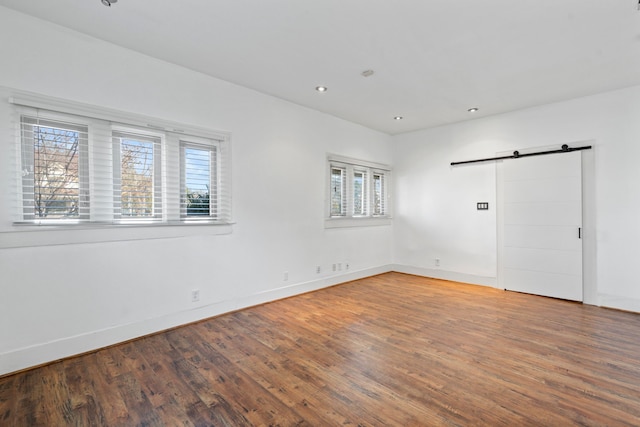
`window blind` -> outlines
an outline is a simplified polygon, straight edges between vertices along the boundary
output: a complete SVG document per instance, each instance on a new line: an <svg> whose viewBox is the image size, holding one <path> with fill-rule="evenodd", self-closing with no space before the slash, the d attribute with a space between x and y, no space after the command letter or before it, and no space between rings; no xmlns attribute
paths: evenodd
<svg viewBox="0 0 640 427"><path fill-rule="evenodd" d="M21 160L21 177L22 212L24 219L32 221L52 220L61 221L75 221L88 220L90 211L88 163L88 133L87 126L75 123L42 118L37 111L30 111L20 116Z"/></svg>
<svg viewBox="0 0 640 427"><path fill-rule="evenodd" d="M353 176L353 215L358 216L362 216L367 215L368 205L368 188L367 171L363 169L354 169Z"/></svg>
<svg viewBox="0 0 640 427"><path fill-rule="evenodd" d="M162 220L162 209L161 138L152 136L120 132L113 132L113 159L114 219L126 220L149 219Z"/></svg>
<svg viewBox="0 0 640 427"><path fill-rule="evenodd" d="M387 211L386 206L385 176L382 172L373 172L373 202L372 206L373 210L372 214L375 216L385 215Z"/></svg>
<svg viewBox="0 0 640 427"><path fill-rule="evenodd" d="M346 216L346 167L332 165L331 168L330 197L331 199L330 204L330 216Z"/></svg>
<svg viewBox="0 0 640 427"><path fill-rule="evenodd" d="M209 145L201 144L194 144L187 141L181 141L182 172L181 177L181 218L196 219L217 218L219 213L218 167L218 145L213 143Z"/></svg>

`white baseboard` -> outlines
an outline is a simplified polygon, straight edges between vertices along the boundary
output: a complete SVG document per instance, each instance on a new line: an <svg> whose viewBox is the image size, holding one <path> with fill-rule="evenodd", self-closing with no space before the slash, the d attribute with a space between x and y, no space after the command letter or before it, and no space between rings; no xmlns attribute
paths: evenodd
<svg viewBox="0 0 640 427"><path fill-rule="evenodd" d="M420 267L397 264L393 264L390 269L393 271L426 277L446 280L491 287L497 287L497 277L492 277L480 276L437 269L433 269Z"/></svg>
<svg viewBox="0 0 640 427"><path fill-rule="evenodd" d="M338 275L327 276L316 280L300 283L226 301L222 301L185 311L170 314L157 318L152 318L134 323L116 326L14 350L0 355L0 376L76 355L89 352L122 342L233 311L332 286L341 283L359 279L391 271L391 265L385 265L378 267L370 268Z"/></svg>
<svg viewBox="0 0 640 427"><path fill-rule="evenodd" d="M640 313L640 299L633 299L626 297L612 295L602 294L598 294L599 306L621 310L633 312Z"/></svg>

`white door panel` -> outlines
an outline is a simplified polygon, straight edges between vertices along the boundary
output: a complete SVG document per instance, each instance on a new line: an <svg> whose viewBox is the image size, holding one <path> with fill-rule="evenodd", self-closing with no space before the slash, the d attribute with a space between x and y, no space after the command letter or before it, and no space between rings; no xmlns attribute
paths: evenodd
<svg viewBox="0 0 640 427"><path fill-rule="evenodd" d="M515 291L532 294L547 296L569 300L582 301L582 278L575 275L568 275L564 276L552 273L546 273L538 271L527 271L505 268L504 271L504 280L508 283L518 283L518 289L509 289ZM565 286L555 286L558 279L563 282Z"/></svg>
<svg viewBox="0 0 640 427"><path fill-rule="evenodd" d="M577 220L581 215L581 203L575 202L534 202L505 204L504 209L504 225L546 225L575 226L576 228L581 224Z"/></svg>
<svg viewBox="0 0 640 427"><path fill-rule="evenodd" d="M505 234L504 247L528 247L538 249L555 249L565 251L577 251L582 242L576 238L579 230L574 226L563 226L531 225L527 226L511 225L504 225Z"/></svg>
<svg viewBox="0 0 640 427"><path fill-rule="evenodd" d="M573 152L553 155L530 157L504 161L502 167L502 249L501 282L505 289L572 300L582 300L582 241L577 233L582 223L581 152Z"/></svg>
<svg viewBox="0 0 640 427"><path fill-rule="evenodd" d="M510 268L531 271L536 271L560 274L568 275L573 274L577 269L581 268L581 258L576 251L564 251L544 249L516 248L510 248L505 255L505 262Z"/></svg>
<svg viewBox="0 0 640 427"><path fill-rule="evenodd" d="M567 169L565 167L567 163L567 158L576 155L580 156L580 152L574 152L570 153L529 157L512 160L507 160L504 164L517 162L517 168L511 168L509 180L523 180L534 179L538 180L546 178L558 178L581 177L581 170Z"/></svg>
<svg viewBox="0 0 640 427"><path fill-rule="evenodd" d="M570 195L580 195L581 187L580 177L567 177L558 183L558 177L551 177L538 180L531 179L510 181L505 183L505 194L512 203L525 202L559 202L578 201L581 199L571 200L565 198Z"/></svg>

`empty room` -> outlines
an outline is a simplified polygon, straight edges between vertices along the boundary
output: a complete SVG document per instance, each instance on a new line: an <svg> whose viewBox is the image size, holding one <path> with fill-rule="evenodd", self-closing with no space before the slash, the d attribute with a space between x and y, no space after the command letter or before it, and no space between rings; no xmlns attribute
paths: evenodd
<svg viewBox="0 0 640 427"><path fill-rule="evenodd" d="M638 0L483 1L471 0L173 1L163 0L0 0L0 426L469 426L640 425L640 13Z"/></svg>

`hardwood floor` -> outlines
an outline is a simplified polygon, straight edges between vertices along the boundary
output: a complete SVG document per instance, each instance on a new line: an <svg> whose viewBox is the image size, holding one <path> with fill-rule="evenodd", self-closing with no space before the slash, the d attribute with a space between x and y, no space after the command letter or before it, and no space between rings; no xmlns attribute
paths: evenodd
<svg viewBox="0 0 640 427"><path fill-rule="evenodd" d="M278 425L282 426L483 425L495 426L640 425L640 315L545 298L394 273L389 273L233 313L0 379L0 426L214 426Z"/></svg>

